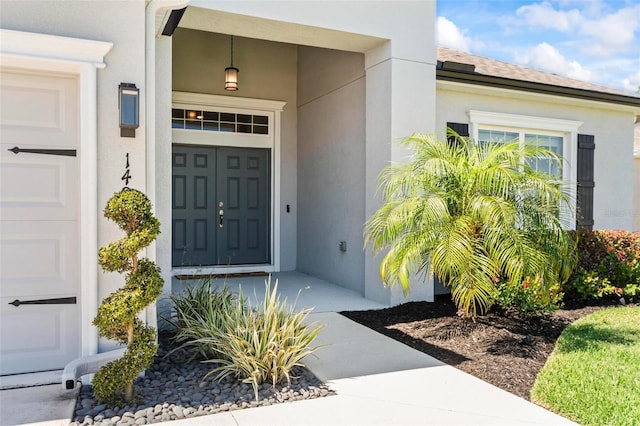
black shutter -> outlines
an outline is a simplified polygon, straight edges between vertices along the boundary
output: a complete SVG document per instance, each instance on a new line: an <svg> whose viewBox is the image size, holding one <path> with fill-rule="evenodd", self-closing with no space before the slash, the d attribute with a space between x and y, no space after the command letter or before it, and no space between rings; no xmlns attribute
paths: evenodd
<svg viewBox="0 0 640 426"><path fill-rule="evenodd" d="M591 231L594 225L593 214L593 195L595 183L594 180L594 163L595 137L591 135L578 134L577 176L577 190L576 199L577 213L576 228L580 231Z"/></svg>
<svg viewBox="0 0 640 426"><path fill-rule="evenodd" d="M447 122L447 128L452 130L462 137L469 137L469 125L465 123L457 123ZM447 139L450 144L455 144L456 142L455 138L447 134Z"/></svg>

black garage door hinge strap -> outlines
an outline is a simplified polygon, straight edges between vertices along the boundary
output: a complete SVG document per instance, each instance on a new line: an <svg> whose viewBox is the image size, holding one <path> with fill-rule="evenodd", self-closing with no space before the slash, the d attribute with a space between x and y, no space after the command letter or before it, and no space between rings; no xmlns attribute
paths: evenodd
<svg viewBox="0 0 640 426"><path fill-rule="evenodd" d="M17 307L21 305L37 305L60 304L76 304L76 297L65 297L63 298L59 298L45 299L35 300L21 301L16 299L12 302L9 302L9 304Z"/></svg>
<svg viewBox="0 0 640 426"><path fill-rule="evenodd" d="M26 153L41 154L48 155L69 156L76 157L76 149L23 149L16 146L7 150L15 153L13 154Z"/></svg>

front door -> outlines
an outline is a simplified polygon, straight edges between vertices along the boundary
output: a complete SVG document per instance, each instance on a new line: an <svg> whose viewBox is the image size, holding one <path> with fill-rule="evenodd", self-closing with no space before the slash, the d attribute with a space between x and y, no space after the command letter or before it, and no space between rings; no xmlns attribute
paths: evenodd
<svg viewBox="0 0 640 426"><path fill-rule="evenodd" d="M0 375L60 369L80 354L79 299L80 282L79 247L79 162L76 153L78 147L78 80L74 77L14 72L6 70L0 73L0 241Z"/></svg>
<svg viewBox="0 0 640 426"><path fill-rule="evenodd" d="M173 212L172 225L172 263L174 267L187 266L191 267L237 265L266 264L270 262L270 149L174 145L172 158L173 172L172 195Z"/></svg>

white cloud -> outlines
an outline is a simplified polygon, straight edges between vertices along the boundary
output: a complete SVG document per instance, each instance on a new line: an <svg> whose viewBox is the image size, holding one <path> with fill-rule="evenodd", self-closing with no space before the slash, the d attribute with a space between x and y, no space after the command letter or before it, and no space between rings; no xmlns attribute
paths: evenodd
<svg viewBox="0 0 640 426"><path fill-rule="evenodd" d="M568 77L585 81L590 81L594 78L592 72L582 67L582 65L576 61L569 61L554 47L546 43L541 43L529 51L515 55L516 62L529 67L539 69Z"/></svg>
<svg viewBox="0 0 640 426"><path fill-rule="evenodd" d="M582 14L576 9L572 9L568 11L564 11L556 10L550 3L546 2L532 4L523 6L517 9L516 15L522 17L527 25L531 27L544 28L549 28L564 32L571 31L581 24L583 20Z"/></svg>
<svg viewBox="0 0 640 426"><path fill-rule="evenodd" d="M640 69L633 74L630 75L622 80L623 89L636 93L640 91Z"/></svg>
<svg viewBox="0 0 640 426"><path fill-rule="evenodd" d="M550 29L569 34L575 40L574 44L582 46L582 52L591 56L600 57L607 57L636 46L635 33L640 27L640 4L622 8L612 13L606 14L603 9L605 5L598 1L577 3L573 2L560 2L557 9L549 1L522 6L516 10L516 16L522 19L522 24L533 30ZM561 10L572 5L575 7L568 10Z"/></svg>
<svg viewBox="0 0 640 426"><path fill-rule="evenodd" d="M436 26L436 39L438 44L447 47L462 51L469 52L471 41L469 37L465 36L465 31L461 30L451 21L444 17L437 17Z"/></svg>
<svg viewBox="0 0 640 426"><path fill-rule="evenodd" d="M606 56L617 51L622 51L630 47L635 46L635 33L640 27L640 4L633 7L623 8L612 14L607 15L599 19L586 21L582 26L581 32L593 38L596 44L590 48L597 53Z"/></svg>

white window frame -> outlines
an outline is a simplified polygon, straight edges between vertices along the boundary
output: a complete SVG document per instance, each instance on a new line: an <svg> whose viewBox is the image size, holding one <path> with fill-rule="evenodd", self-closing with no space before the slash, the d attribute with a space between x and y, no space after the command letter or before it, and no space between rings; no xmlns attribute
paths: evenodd
<svg viewBox="0 0 640 426"><path fill-rule="evenodd" d="M494 130L514 132L519 134L519 140L524 143L524 133L541 135L558 136L563 137L562 156L562 180L568 183L570 202L569 206L561 206L560 216L565 229L575 229L576 223L575 211L576 207L577 179L577 143L578 129L584 123L580 121L543 117L470 110L468 112L470 127L470 135L473 140L478 140L479 130Z"/></svg>
<svg viewBox="0 0 640 426"><path fill-rule="evenodd" d="M269 131L267 135L172 128L172 144L185 144L207 146L217 146L255 148L263 148L271 150L271 215L271 239L270 243L271 255L271 263L262 265L242 265L198 267L172 267L172 275L186 275L257 272L280 272L280 258L281 234L280 230L281 170L281 113L287 102L216 95L200 94L173 91L172 96L172 108L227 112L256 115L264 115L269 117Z"/></svg>

